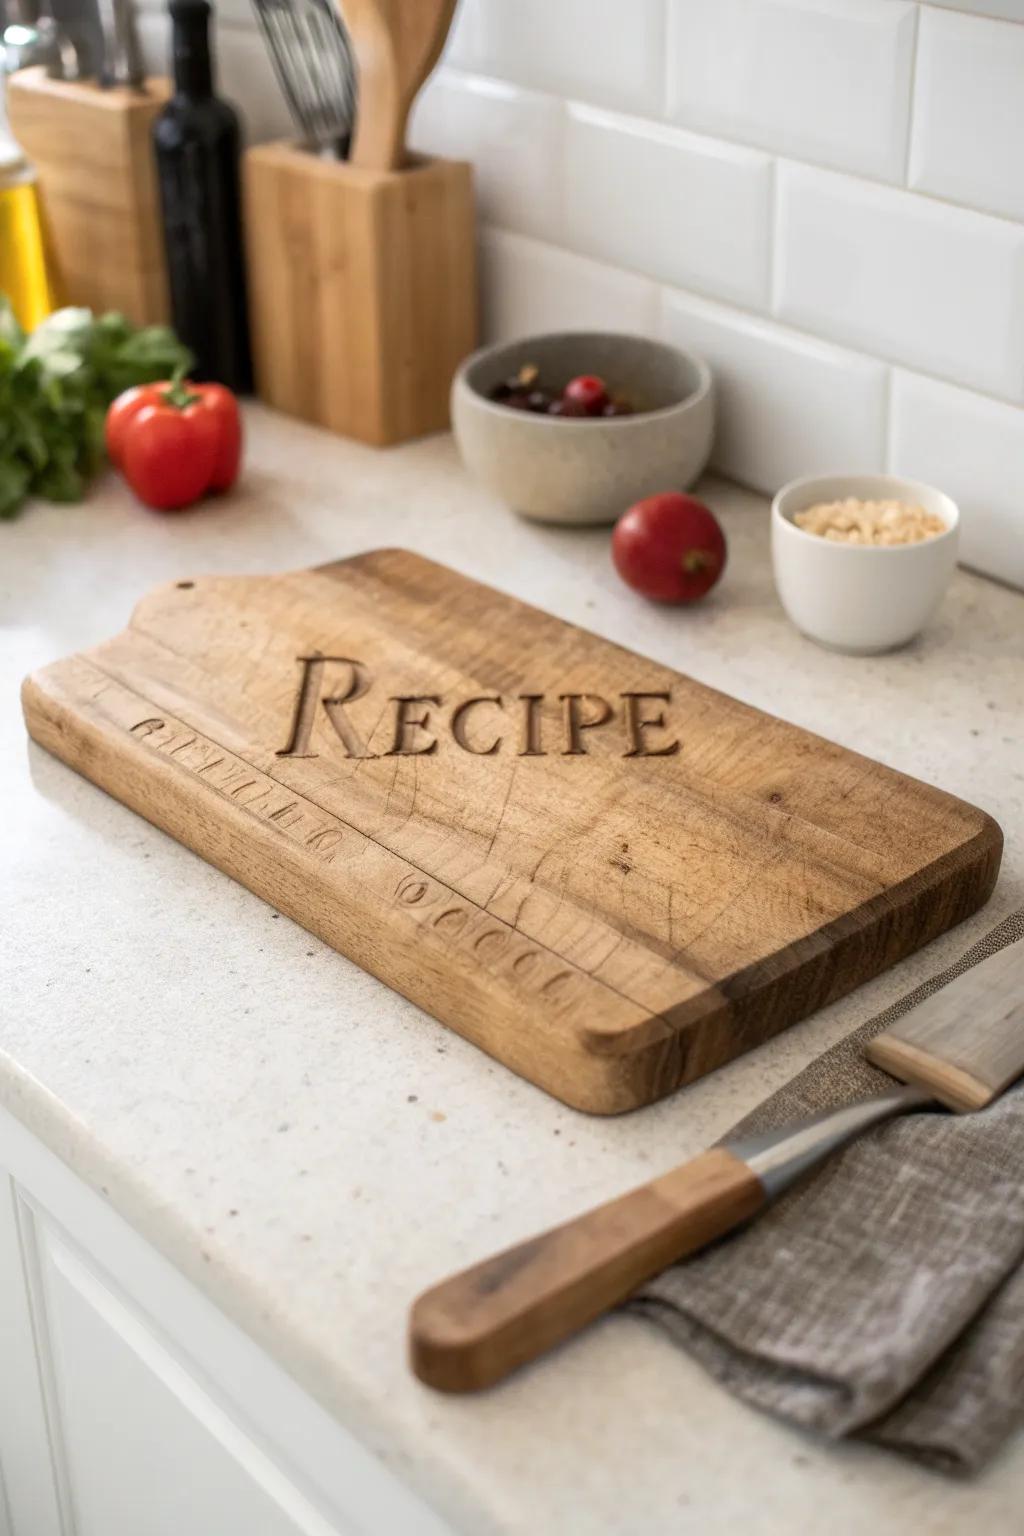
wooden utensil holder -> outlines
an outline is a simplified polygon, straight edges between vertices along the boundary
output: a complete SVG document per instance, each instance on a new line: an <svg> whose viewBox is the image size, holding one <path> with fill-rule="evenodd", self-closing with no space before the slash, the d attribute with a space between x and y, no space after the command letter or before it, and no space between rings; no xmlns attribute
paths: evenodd
<svg viewBox="0 0 1024 1536"><path fill-rule="evenodd" d="M169 81L149 79L144 91L102 90L95 81L72 82L50 79L43 68L33 68L11 74L8 81L9 112L15 136L36 168L57 289L62 302L90 306L95 312L118 309L136 324L163 322L169 319L169 299L158 190L151 136L152 122L171 94Z"/></svg>
<svg viewBox="0 0 1024 1536"><path fill-rule="evenodd" d="M476 343L477 311L472 173L469 163L426 159L394 172L371 171L316 156L290 144L278 143L250 149L245 156L246 221L251 319L258 392L271 406L379 447L447 428L449 390L455 367Z"/></svg>

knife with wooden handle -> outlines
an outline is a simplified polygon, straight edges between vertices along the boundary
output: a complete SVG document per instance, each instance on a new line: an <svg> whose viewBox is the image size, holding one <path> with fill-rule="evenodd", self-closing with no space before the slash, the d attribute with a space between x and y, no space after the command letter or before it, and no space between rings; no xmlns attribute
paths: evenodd
<svg viewBox="0 0 1024 1536"><path fill-rule="evenodd" d="M964 973L865 1045L867 1059L905 1085L756 1137L724 1143L666 1174L548 1232L517 1245L428 1290L413 1304L410 1333L411 1363L418 1378L436 1389L459 1394L490 1386L602 1315L663 1269L701 1249L750 1218L812 1168L868 1128L907 1111L941 1107L961 1113L983 1110L1024 1073L1024 940L1008 946Z"/></svg>

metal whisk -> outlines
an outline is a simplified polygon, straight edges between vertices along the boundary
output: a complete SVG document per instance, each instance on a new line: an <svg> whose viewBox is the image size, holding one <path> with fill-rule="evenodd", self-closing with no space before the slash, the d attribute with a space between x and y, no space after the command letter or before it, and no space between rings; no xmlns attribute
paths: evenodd
<svg viewBox="0 0 1024 1536"><path fill-rule="evenodd" d="M355 118L356 100L356 64L349 38L334 0L252 0L280 84L293 119L305 146L328 158L346 158Z"/></svg>

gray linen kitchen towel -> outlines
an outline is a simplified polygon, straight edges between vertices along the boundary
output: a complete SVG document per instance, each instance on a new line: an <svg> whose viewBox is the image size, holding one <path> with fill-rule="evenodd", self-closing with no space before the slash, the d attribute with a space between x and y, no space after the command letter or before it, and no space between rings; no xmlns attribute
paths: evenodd
<svg viewBox="0 0 1024 1536"><path fill-rule="evenodd" d="M656 1278L626 1305L662 1326L728 1388L747 1401L831 1437L855 1436L880 1443L950 1472L971 1473L987 1459L1024 1412L1024 1084L978 1115L917 1112L865 1134L739 1233ZM863 1043L961 972L1024 934L1024 912L1007 919L960 959L824 1054L729 1133L753 1134L872 1093L892 1081L863 1059Z"/></svg>

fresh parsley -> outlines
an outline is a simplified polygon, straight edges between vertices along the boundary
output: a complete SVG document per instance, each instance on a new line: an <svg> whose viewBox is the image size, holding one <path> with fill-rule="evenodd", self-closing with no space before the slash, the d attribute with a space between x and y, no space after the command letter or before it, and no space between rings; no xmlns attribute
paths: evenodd
<svg viewBox="0 0 1024 1536"><path fill-rule="evenodd" d="M79 501L103 457L104 420L109 403L124 390L137 384L167 379L188 370L193 358L167 326L133 327L121 314L109 313L96 318L88 308L64 308L52 314L28 337L20 328L8 301L0 294L0 518L13 518L31 494L62 502Z"/></svg>

